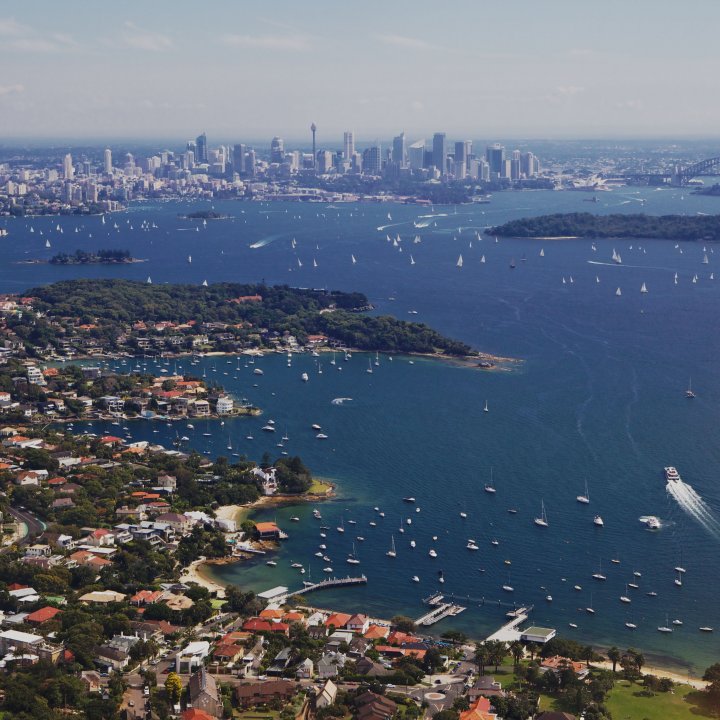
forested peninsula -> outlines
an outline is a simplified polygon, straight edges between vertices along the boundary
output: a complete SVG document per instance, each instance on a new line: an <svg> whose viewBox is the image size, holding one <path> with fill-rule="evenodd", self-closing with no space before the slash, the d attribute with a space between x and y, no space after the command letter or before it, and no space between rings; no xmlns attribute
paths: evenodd
<svg viewBox="0 0 720 720"><path fill-rule="evenodd" d="M145 352L150 339L169 335L177 353L187 347L201 351L214 337L219 341L210 343L214 350L277 349L279 340L291 336L302 346L314 341L344 347L392 353L429 353L451 357L464 357L474 353L465 343L446 338L424 324L401 321L389 316L373 316L365 313L373 308L364 294L255 284L220 283L207 286L180 284L157 285L127 280L81 279L60 282L26 291L24 302L34 310L11 320L12 330L29 346L58 345L64 339L82 332L90 337L101 350Z"/></svg>
<svg viewBox="0 0 720 720"><path fill-rule="evenodd" d="M488 233L500 236L530 238L637 238L694 241L698 240L713 241L720 240L720 215L697 215L693 216L675 215L654 216L643 214L624 214L594 215L590 213L560 213L513 220L490 229Z"/></svg>

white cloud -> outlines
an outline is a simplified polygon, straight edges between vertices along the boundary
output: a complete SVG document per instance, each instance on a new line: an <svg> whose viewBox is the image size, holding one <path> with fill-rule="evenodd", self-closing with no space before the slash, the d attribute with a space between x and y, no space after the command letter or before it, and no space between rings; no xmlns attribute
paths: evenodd
<svg viewBox="0 0 720 720"><path fill-rule="evenodd" d="M25 88L22 84L14 84L12 85L0 85L0 98L3 97L24 92Z"/></svg>
<svg viewBox="0 0 720 720"><path fill-rule="evenodd" d="M586 88L579 86L567 85L556 86L555 91L560 96L568 97L580 94L584 92Z"/></svg>
<svg viewBox="0 0 720 720"><path fill-rule="evenodd" d="M222 40L224 44L236 47L244 47L256 49L286 50L289 51L304 51L310 49L311 45L307 37L299 35L248 35L228 34L223 36Z"/></svg>
<svg viewBox="0 0 720 720"><path fill-rule="evenodd" d="M173 43L169 37L161 33L145 30L140 28L130 21L124 23L126 30L121 33L121 41L127 46L132 48L150 51L163 51L172 47Z"/></svg>
<svg viewBox="0 0 720 720"><path fill-rule="evenodd" d="M619 109L636 110L641 110L644 108L644 104L642 100L636 99L630 99L622 101L616 103L615 107Z"/></svg>
<svg viewBox="0 0 720 720"><path fill-rule="evenodd" d="M437 49L437 46L431 44L421 39L394 34L384 34L375 36L377 40L387 45L408 49L426 50Z"/></svg>
<svg viewBox="0 0 720 720"><path fill-rule="evenodd" d="M18 36L26 34L29 30L27 27L20 24L12 18L0 18L0 36Z"/></svg>

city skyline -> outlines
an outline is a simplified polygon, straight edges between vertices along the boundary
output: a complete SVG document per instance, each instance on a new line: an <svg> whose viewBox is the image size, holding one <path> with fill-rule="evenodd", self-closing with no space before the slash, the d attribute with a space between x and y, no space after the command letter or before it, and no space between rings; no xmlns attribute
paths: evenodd
<svg viewBox="0 0 720 720"><path fill-rule="evenodd" d="M241 138L246 142L277 133L291 143L309 137L309 123L318 123L318 140L342 145L344 130L353 129L355 142L392 137L402 128L409 143L442 129L449 138L498 137L502 138L707 137L717 135L715 119L720 111L711 73L701 71L717 62L712 33L720 17L720 7L706 0L697 0L692 14L676 3L640 1L629 6L616 0L592 6L559 0L544 5L522 1L509 8L497 3L450 2L441 14L427 2L365 3L361 13L320 1L310 13L307 6L280 0L269 9L254 0L238 4L211 1L200 16L189 3L156 2L148 6L134 1L102 9L79 3L82 13L42 0L0 12L0 52L6 72L0 83L0 136L6 138L192 138L200 127L216 138Z"/></svg>

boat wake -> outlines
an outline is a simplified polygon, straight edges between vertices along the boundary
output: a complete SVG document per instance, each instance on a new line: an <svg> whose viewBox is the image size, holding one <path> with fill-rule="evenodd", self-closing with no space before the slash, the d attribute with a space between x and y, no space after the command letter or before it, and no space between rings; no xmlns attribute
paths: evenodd
<svg viewBox="0 0 720 720"><path fill-rule="evenodd" d="M336 405L343 405L346 401L350 401L353 399L351 398L344 397L340 397L338 398L334 398L331 402L331 404Z"/></svg>
<svg viewBox="0 0 720 720"><path fill-rule="evenodd" d="M408 224L406 220L405 222L399 222L391 223L379 226L377 228L378 231L383 231L391 227L396 227Z"/></svg>
<svg viewBox="0 0 720 720"><path fill-rule="evenodd" d="M270 235L259 240L253 243L248 247L251 249L256 249L264 247L271 243L275 240L281 236L276 234L277 235Z"/></svg>
<svg viewBox="0 0 720 720"><path fill-rule="evenodd" d="M633 265L629 264L588 260L586 262L589 264L613 267L622 268L638 268L646 270L656 270L672 272L671 268L656 266Z"/></svg>
<svg viewBox="0 0 720 720"><path fill-rule="evenodd" d="M678 504L686 513L692 517L715 539L720 539L720 522L710 508L705 502L691 486L680 480L681 481L669 481L666 486L667 493L674 498Z"/></svg>

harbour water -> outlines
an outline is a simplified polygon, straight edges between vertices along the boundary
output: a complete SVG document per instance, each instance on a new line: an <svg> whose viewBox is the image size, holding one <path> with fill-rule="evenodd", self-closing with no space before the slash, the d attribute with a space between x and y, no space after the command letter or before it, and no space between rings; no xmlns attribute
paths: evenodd
<svg viewBox="0 0 720 720"><path fill-rule="evenodd" d="M313 603L389 616L400 612L416 617L426 612L419 599L438 589L487 602L460 602L469 610L436 626L482 636L500 626L507 608L496 603L534 604L533 621L596 644L640 647L652 658L699 670L717 659L720 613L718 602L720 491L717 482L720 443L715 435L720 397L717 324L720 282L708 279L720 256L701 244L635 240L616 242L561 241L479 240L475 230L516 217L563 211L679 213L717 212L717 199L687 195L681 190L632 189L603 194L591 205L582 193L497 193L489 205L423 210L413 206L215 203L215 209L235 217L202 225L177 218L192 205L171 203L136 206L110 219L41 218L7 221L11 235L0 248L0 290L13 291L68 277L123 277L160 282L261 281L366 292L379 312L422 322L485 351L521 358L523 363L507 371L484 372L429 360L394 357L354 354L351 360L298 356L288 369L284 355L258 359L263 377L233 358L208 358L195 368L263 408L263 417L197 423L188 434L197 450L227 455L226 445L255 459L280 452L279 435L289 435L284 451L300 455L315 473L338 482L338 498L320 505L323 521L313 519L310 505L258 512L257 519L276 519L291 536L280 548L275 569L262 559L214 570L215 576L258 591L282 584L298 589L306 578L289 566L300 561L318 581L329 564L337 574L365 572L368 585L317 594ZM125 247L148 262L136 265L67 267L15 264L20 259L50 257L55 251ZM176 429L137 421L129 426L132 437L170 444ZM663 466L675 464L688 486L668 495ZM658 515L663 527L652 533L638 520L645 515ZM670 635L657 632L667 617L684 621ZM345 562L355 537L361 565ZM534 525L544 500L549 527ZM678 564L686 568L682 588L673 584ZM575 502L588 480L590 505ZM259 429L271 417L279 430L272 435ZM317 440L310 424L319 423L329 439ZM492 467L496 494L483 491ZM613 248L622 254L622 266L610 262ZM330 563L314 556L322 542ZM697 398L684 397L690 376ZM397 558L385 556L394 535ZM466 550L467 539L476 539L480 551ZM420 512L401 499L413 495ZM714 634L699 633L699 626L716 627ZM597 513L605 520L602 529L592 523ZM601 569L605 582L590 577Z"/></svg>

